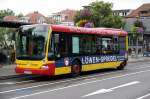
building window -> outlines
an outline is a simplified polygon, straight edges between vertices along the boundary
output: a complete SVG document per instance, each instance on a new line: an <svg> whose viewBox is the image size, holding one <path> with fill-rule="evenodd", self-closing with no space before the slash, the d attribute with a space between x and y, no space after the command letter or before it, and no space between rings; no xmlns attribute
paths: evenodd
<svg viewBox="0 0 150 99"><path fill-rule="evenodd" d="M65 21L68 21L68 16L65 16Z"/></svg>

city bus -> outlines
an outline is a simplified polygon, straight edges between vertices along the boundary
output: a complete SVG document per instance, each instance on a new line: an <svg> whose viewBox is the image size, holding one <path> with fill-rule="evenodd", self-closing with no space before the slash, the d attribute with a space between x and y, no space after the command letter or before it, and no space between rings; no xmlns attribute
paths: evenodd
<svg viewBox="0 0 150 99"><path fill-rule="evenodd" d="M80 27L66 26L56 25L40 24L37 24L33 25L27 25L21 26L18 30L17 36L16 53L16 67L15 69L16 73L21 74L29 74L46 75L53 76L51 75L71 74L72 76L76 76L80 74L82 72L95 70L112 68L122 70L126 66L128 58L128 53L127 55L128 47L128 35L126 31L120 29L106 28L88 28Z"/></svg>

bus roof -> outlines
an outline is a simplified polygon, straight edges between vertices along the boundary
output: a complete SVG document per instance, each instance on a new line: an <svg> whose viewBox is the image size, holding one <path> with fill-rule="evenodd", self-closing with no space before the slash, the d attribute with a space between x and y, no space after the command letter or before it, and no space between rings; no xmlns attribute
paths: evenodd
<svg viewBox="0 0 150 99"><path fill-rule="evenodd" d="M52 31L59 32L73 33L86 34L93 34L100 35L109 36L107 35L114 36L126 36L128 33L125 31L120 29L108 28L91 28L77 27L69 26L55 25L51 25Z"/></svg>

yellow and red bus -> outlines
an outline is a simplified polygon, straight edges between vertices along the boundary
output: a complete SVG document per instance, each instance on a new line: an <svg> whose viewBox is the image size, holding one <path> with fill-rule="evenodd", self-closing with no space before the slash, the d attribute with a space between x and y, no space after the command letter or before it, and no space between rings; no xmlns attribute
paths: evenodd
<svg viewBox="0 0 150 99"><path fill-rule="evenodd" d="M71 73L74 76L79 75L81 72L95 70L100 69L111 68L122 69L126 66L128 58L127 52L128 48L128 36L127 32L120 29L106 28L90 28L76 27L66 26L41 24L38 24L34 25L25 25L20 27L19 30L17 37L16 56L16 63L17 65L15 71L20 74L27 74L52 75L58 75Z"/></svg>

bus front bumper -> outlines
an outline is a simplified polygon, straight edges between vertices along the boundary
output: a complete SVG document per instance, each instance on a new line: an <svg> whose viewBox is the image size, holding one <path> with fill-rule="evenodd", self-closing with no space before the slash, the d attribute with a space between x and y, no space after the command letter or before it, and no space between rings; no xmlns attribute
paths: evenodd
<svg viewBox="0 0 150 99"><path fill-rule="evenodd" d="M31 74L44 75L50 75L48 76L53 75L54 75L54 68L43 69L39 68L40 69L36 68L38 69L26 68L16 67L15 70L16 73L21 74Z"/></svg>

